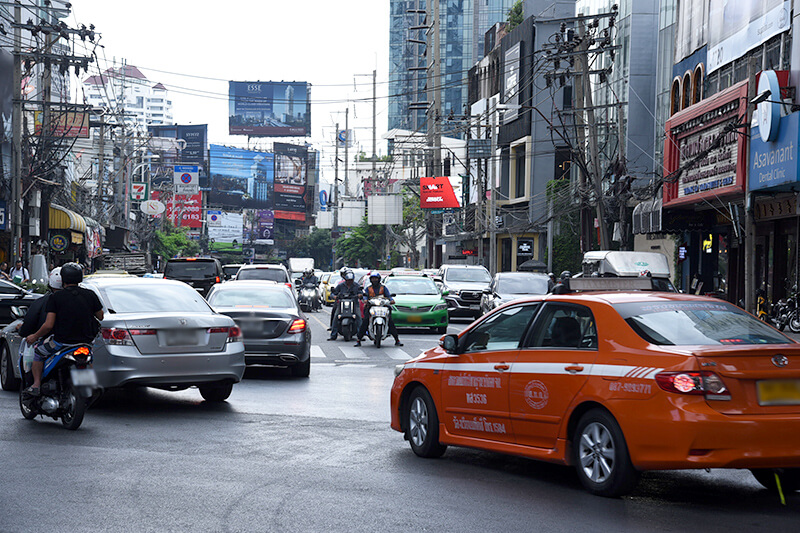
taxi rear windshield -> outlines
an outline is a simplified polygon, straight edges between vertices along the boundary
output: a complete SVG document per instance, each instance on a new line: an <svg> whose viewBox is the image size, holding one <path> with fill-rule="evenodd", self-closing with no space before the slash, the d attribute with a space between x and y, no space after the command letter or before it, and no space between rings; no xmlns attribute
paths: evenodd
<svg viewBox="0 0 800 533"><path fill-rule="evenodd" d="M742 310L726 302L690 302L636 302L613 305L616 310L638 335L651 344L662 345L725 345L788 344L793 343L790 339Z"/></svg>

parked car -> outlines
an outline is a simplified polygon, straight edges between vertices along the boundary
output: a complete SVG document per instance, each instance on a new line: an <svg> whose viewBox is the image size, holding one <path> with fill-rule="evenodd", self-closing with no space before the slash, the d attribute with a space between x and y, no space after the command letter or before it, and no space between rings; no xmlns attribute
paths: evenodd
<svg viewBox="0 0 800 533"><path fill-rule="evenodd" d="M284 284L290 288L294 287L287 270L283 265L275 264L254 264L252 265L243 265L235 276L234 280L254 280L273 281L277 283Z"/></svg>
<svg viewBox="0 0 800 533"><path fill-rule="evenodd" d="M549 277L545 274L526 272L503 272L495 275L489 287L483 290L480 304L481 312L484 314L506 303L525 296L548 293Z"/></svg>
<svg viewBox="0 0 800 533"><path fill-rule="evenodd" d="M246 364L260 364L287 367L291 369L292 375L300 377L308 377L310 372L310 363L311 331L291 289L282 284L266 281L235 280L215 287L211 292L207 301L216 311L232 318L241 329L244 340Z"/></svg>
<svg viewBox="0 0 800 533"><path fill-rule="evenodd" d="M439 457L449 445L479 448L574 466L584 487L594 494L617 497L634 489L641 471L667 469L748 468L765 488L777 488L773 469L782 469L778 472L784 492L800 488L800 345L734 305L717 299L672 293L644 292L589 292L531 297L509 303L489 313L458 335L445 335L439 346L398 367L391 395L391 428L404 433L417 456Z"/></svg>
<svg viewBox="0 0 800 533"><path fill-rule="evenodd" d="M336 284L341 278L337 272L326 272L321 275L320 280L322 292L323 305L332 306L335 300L332 295L332 290Z"/></svg>
<svg viewBox="0 0 800 533"><path fill-rule="evenodd" d="M164 272L164 278L181 281L189 285L199 292L205 294L209 291L212 286L221 282L224 275L219 260L212 258L202 258L191 257L187 258L176 258L168 260Z"/></svg>
<svg viewBox="0 0 800 533"><path fill-rule="evenodd" d="M480 305L483 290L488 287L492 280L491 276L486 268L481 266L453 265L442 265L436 276L441 283L441 291L449 293L445 297L450 317L466 317L477 318L482 314Z"/></svg>
<svg viewBox="0 0 800 533"><path fill-rule="evenodd" d="M391 274L384 279L384 283L389 291L393 294L395 301L392 311L392 317L394 324L398 327L427 327L432 328L438 333L442 334L446 333L449 320L446 302L434 283L429 277L420 275L408 276Z"/></svg>
<svg viewBox="0 0 800 533"><path fill-rule="evenodd" d="M233 385L241 380L245 368L244 347L240 330L231 318L214 312L202 297L186 284L177 281L141 278L109 277L85 281L83 285L97 293L104 307L105 317L93 347L93 365L100 386L104 388L129 387L150 387L173 391L197 386L203 398L209 401L224 401L231 393ZM0 339L0 353L10 355L16 361L21 339L11 324L3 330ZM19 378L18 367L14 365L14 378Z"/></svg>

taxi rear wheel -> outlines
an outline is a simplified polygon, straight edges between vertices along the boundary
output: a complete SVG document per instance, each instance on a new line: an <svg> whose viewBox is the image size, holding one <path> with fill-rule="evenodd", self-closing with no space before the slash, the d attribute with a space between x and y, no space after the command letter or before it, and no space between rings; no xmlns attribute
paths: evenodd
<svg viewBox="0 0 800 533"><path fill-rule="evenodd" d="M431 458L439 457L446 451L446 446L439 443L439 424L438 417L434 403L428 391L423 387L417 387L411 394L406 415L406 431L409 442L414 453L420 457Z"/></svg>
<svg viewBox="0 0 800 533"><path fill-rule="evenodd" d="M783 492L792 492L800 490L800 469L795 468L789 469L751 469L751 473L759 483L771 492L777 492L778 488L775 478L776 471L780 480L781 488Z"/></svg>
<svg viewBox="0 0 800 533"><path fill-rule="evenodd" d="M593 409L582 416L577 426L572 445L573 459L580 481L589 492L600 496L617 497L628 493L637 485L639 474L632 465L625 440L620 427L612 415L602 409Z"/></svg>

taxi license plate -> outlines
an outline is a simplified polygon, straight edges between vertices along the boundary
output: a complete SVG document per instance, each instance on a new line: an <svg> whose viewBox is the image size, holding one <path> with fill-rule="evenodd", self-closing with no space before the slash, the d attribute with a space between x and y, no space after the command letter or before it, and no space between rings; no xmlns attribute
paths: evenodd
<svg viewBox="0 0 800 533"><path fill-rule="evenodd" d="M93 369L77 369L73 368L70 373L73 385L78 386L86 386L93 387L97 386L97 378Z"/></svg>
<svg viewBox="0 0 800 533"><path fill-rule="evenodd" d="M422 321L422 317L418 316L409 316L408 318L408 322L413 323L419 323Z"/></svg>
<svg viewBox="0 0 800 533"><path fill-rule="evenodd" d="M166 331L164 339L167 346L178 346L193 345L197 344L197 337L195 331L183 330L174 330L170 331Z"/></svg>
<svg viewBox="0 0 800 533"><path fill-rule="evenodd" d="M764 380L756 382L759 405L765 406L786 405L800 405L800 380L795 379L791 380Z"/></svg>

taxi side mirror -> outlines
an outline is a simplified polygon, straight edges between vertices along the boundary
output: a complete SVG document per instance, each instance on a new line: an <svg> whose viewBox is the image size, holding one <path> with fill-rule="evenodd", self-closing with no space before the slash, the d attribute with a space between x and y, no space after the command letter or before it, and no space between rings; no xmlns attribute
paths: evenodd
<svg viewBox="0 0 800 533"><path fill-rule="evenodd" d="M457 354L458 344L458 335L454 334L449 334L442 337L441 345L448 354Z"/></svg>

